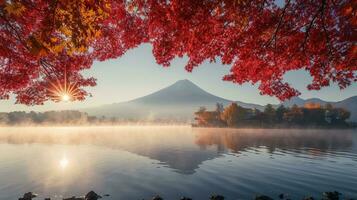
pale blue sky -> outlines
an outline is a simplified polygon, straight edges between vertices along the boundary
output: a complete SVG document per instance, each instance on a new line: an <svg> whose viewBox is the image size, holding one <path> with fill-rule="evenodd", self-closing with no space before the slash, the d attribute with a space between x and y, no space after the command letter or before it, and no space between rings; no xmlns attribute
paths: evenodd
<svg viewBox="0 0 357 200"><path fill-rule="evenodd" d="M256 87L249 84L239 85L233 84L229 82L222 81L222 77L229 72L230 67L217 63L205 63L196 69L191 73L185 72L184 67L187 59L176 59L169 68L164 68L156 64L155 60L152 55L150 45L143 45L128 52L122 57L117 59L104 62L96 62L90 70L83 73L86 75L91 75L98 79L96 87L89 89L93 96L82 102L60 103L47 103L42 106L38 106L30 107L22 105L14 105L14 99L0 101L0 112L4 112L18 110L33 110L37 111L80 108L96 106L130 100L156 91L172 84L178 80L184 79L188 79L207 91L215 95L228 99L260 104L264 105L268 103L280 103L275 97L261 96ZM325 88L319 91L310 91L306 90L306 86L311 79L305 71L297 71L286 74L285 79L295 87L300 90L302 98L308 98L317 97L324 100L335 101L342 100L351 96L357 95L357 84L355 83L350 87L342 91L336 86Z"/></svg>

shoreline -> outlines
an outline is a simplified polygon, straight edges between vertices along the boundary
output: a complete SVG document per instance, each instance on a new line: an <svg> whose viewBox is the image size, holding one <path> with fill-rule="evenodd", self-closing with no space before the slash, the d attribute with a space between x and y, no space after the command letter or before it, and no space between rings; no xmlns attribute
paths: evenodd
<svg viewBox="0 0 357 200"><path fill-rule="evenodd" d="M344 195L343 194L337 191L331 191L327 192L323 192L320 197L314 197L309 195L302 197L302 199L300 200L316 200L321 198L322 196L322 200L355 200L352 196L352 198L344 196L343 198L339 198ZM108 194L100 195L94 192L95 191L91 191L86 194L87 195L80 196L78 197L74 196L67 198L63 198L63 200L96 200L108 197L110 197L110 195ZM264 195L257 195L252 197L253 200L273 200L277 199L284 200L292 200L294 199L290 198L289 194L281 193L274 198L270 196ZM20 197L19 200L31 200L37 197L38 195L31 192L30 192L23 194L23 197ZM224 200L225 198L224 196L217 194L211 194L213 195L208 196L208 200ZM156 195L151 198L151 200L164 200L164 198L158 195ZM183 196L179 199L182 200L193 200L192 198ZM51 200L51 198L45 198L45 200ZM141 199L144 200L146 199Z"/></svg>
<svg viewBox="0 0 357 200"><path fill-rule="evenodd" d="M257 130L353 130L357 129L357 126L349 127L305 127L301 126L287 127L238 127L206 126L197 126L190 124L168 124L146 123L131 123L129 124L56 124L36 125L30 124L32 125L0 125L0 129L11 128L89 128L87 127L94 128L122 128L120 127L127 128L172 128L177 127L181 128L204 129L217 129L244 130L248 129Z"/></svg>
<svg viewBox="0 0 357 200"><path fill-rule="evenodd" d="M268 130L352 130L357 129L357 125L356 127L345 127L341 128L337 127L221 127L199 126L192 126L192 128L204 128L211 129L209 128L216 129L232 129L236 130L245 129L252 129L263 130L261 129Z"/></svg>

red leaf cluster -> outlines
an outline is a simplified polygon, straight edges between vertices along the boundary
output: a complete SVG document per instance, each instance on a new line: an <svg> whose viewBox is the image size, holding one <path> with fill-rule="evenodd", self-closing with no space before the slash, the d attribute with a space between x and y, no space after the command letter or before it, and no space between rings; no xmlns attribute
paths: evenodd
<svg viewBox="0 0 357 200"><path fill-rule="evenodd" d="M153 54L158 64L168 67L174 58L186 56L189 58L186 68L189 72L207 60L211 62L219 61L231 66L231 72L222 79L239 84L247 83L258 84L261 94L275 96L284 101L300 93L283 80L284 73L295 70L307 70L313 79L308 89L317 90L336 82L342 90L357 80L357 45L357 18L356 14L357 4L355 0L286 0L282 5L273 0L121 0L82 0L78 1L64 0L14 0L0 2L0 98L7 98L10 93L15 93L19 103L30 104L39 104L51 99L48 93L52 81L67 79L76 85L79 96L75 100L82 100L88 95L82 87L95 85L94 78L85 78L79 73L84 69L90 68L94 60L102 61L122 56L126 51L143 43L150 43L153 47Z"/></svg>

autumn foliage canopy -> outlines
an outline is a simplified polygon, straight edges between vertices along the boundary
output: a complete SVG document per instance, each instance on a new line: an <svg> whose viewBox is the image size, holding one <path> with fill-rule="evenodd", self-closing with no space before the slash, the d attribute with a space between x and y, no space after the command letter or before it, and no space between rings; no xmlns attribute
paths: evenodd
<svg viewBox="0 0 357 200"><path fill-rule="evenodd" d="M247 83L258 84L262 94L278 97L281 101L297 95L298 91L283 81L283 75L290 70L307 70L314 80L307 87L312 90L317 90L336 82L342 90L357 81L357 31L357 2L353 0L182 0L0 0L0 98L9 98L9 94L15 94L18 103L29 104L41 104L48 100L56 100L60 91L70 91L73 100L82 100L89 95L84 88L95 85L95 79L83 77L80 71L90 68L94 61L101 61L122 56L126 51L147 42L153 46L153 54L158 64L169 67L173 58L187 56L186 70L191 71L205 61L213 62L217 61L231 66L231 71L222 79L239 84Z"/></svg>

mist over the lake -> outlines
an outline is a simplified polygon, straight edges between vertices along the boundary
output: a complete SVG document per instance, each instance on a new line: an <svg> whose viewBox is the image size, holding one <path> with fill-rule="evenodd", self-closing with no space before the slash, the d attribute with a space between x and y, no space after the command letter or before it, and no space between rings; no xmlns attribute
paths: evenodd
<svg viewBox="0 0 357 200"><path fill-rule="evenodd" d="M159 194L167 199L177 199L183 195L196 199L206 199L210 194L217 193L224 195L228 199L251 199L256 194L266 194L274 197L282 192L290 194L292 198L298 198L306 194L318 195L325 191L337 190L347 197L356 197L357 150L357 136L355 130L246 129L192 128L188 126L140 126L67 127L42 127L0 128L0 158L2 162L0 169L0 199L15 199L25 192L32 191L43 197L58 199L74 195L80 196L91 190L104 194L111 194L107 199L132 199L147 198Z"/></svg>

